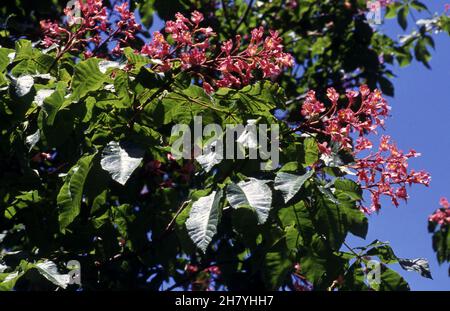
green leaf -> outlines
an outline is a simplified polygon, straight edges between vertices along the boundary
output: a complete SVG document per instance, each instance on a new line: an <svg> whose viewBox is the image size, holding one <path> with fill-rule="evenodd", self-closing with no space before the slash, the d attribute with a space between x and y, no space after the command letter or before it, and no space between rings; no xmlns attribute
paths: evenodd
<svg viewBox="0 0 450 311"><path fill-rule="evenodd" d="M202 197L193 203L189 216L186 222L186 227L192 240L199 249L205 252L213 237L216 234L221 215L221 211L219 207L219 204L222 197L222 190L214 191L208 196Z"/></svg>
<svg viewBox="0 0 450 311"><path fill-rule="evenodd" d="M15 48L16 52L15 55L14 62L17 62L21 60L25 60L29 59L33 57L33 51L31 42L32 41L20 39L22 40L18 40L15 44Z"/></svg>
<svg viewBox="0 0 450 311"><path fill-rule="evenodd" d="M242 181L237 184L233 183L227 186L227 198L230 204L234 208L238 208L242 206L249 206L255 211L258 219L258 223L262 225L266 221L270 211L272 203L272 196L271 189L267 185L267 180L260 180L253 178L249 178L248 181Z"/></svg>
<svg viewBox="0 0 450 311"><path fill-rule="evenodd" d="M286 278L289 272L293 270L293 264L284 253L280 252L270 252L265 255L263 273L264 277L264 281L269 290L276 290L282 285Z"/></svg>
<svg viewBox="0 0 450 311"><path fill-rule="evenodd" d="M327 270L326 266L327 262L325 258L323 258L313 255L302 256L300 260L301 270L302 275L306 277L308 281L314 284L320 283L325 274Z"/></svg>
<svg viewBox="0 0 450 311"><path fill-rule="evenodd" d="M184 124L190 124L191 120L193 120L194 116L200 116L205 117L203 121L206 123L215 119L210 119L210 116L214 116L216 111L220 111L221 107L214 105L201 88L193 85L181 92L173 92L164 96L158 105L163 117L163 124L175 123Z"/></svg>
<svg viewBox="0 0 450 311"><path fill-rule="evenodd" d="M381 90L385 95L393 97L394 95L394 87L391 81L386 78L382 76L380 76L378 81L380 86Z"/></svg>
<svg viewBox="0 0 450 311"><path fill-rule="evenodd" d="M400 274L399 274L393 270L382 264L381 267L381 273L380 277L381 283L379 286L378 290L383 291L409 291L410 289L409 285L408 284Z"/></svg>
<svg viewBox="0 0 450 311"><path fill-rule="evenodd" d="M148 0L141 3L137 3L137 5L143 25L148 28L153 24L153 20L155 12L154 9L154 4L155 0Z"/></svg>
<svg viewBox="0 0 450 311"><path fill-rule="evenodd" d="M100 72L98 64L100 60L95 58L90 58L90 59L83 61L79 63L75 66L74 74L72 82L73 94L73 98L78 99L84 97L87 93L98 90L103 84L106 76Z"/></svg>
<svg viewBox="0 0 450 311"><path fill-rule="evenodd" d="M309 166L317 162L319 153L316 141L314 138L306 138L304 141L303 145L304 151L304 165Z"/></svg>
<svg viewBox="0 0 450 311"><path fill-rule="evenodd" d="M407 18L409 13L409 9L408 6L404 6L398 11L397 15L397 19L399 24L403 30L406 30L407 26Z"/></svg>
<svg viewBox="0 0 450 311"><path fill-rule="evenodd" d="M84 184L92 166L92 162L96 154L84 156L78 161L76 165L71 168L66 177L63 185L57 197L57 203L59 211L59 217L58 215L60 230L64 233L67 226L71 224L80 212L80 208L83 192Z"/></svg>
<svg viewBox="0 0 450 311"><path fill-rule="evenodd" d="M347 179L339 179L341 178L334 180L334 185L336 189L340 192L344 193L347 196L353 200L357 201L362 200L362 190L360 186L355 182L351 180Z"/></svg>
<svg viewBox="0 0 450 311"><path fill-rule="evenodd" d="M131 175L142 162L144 154L143 150L129 143L124 142L118 143L120 142L111 141L104 149L101 156L101 167L110 174L113 179L114 180L124 186L131 176Z"/></svg>
<svg viewBox="0 0 450 311"><path fill-rule="evenodd" d="M15 51L11 49L1 48L0 49L0 72L4 72L6 68L7 68L11 61L9 56L12 56Z"/></svg>
<svg viewBox="0 0 450 311"><path fill-rule="evenodd" d="M20 271L16 271L1 275L0 273L0 279L4 279L0 283L0 291L11 291L13 290L16 283L25 273L26 272L22 270Z"/></svg>
<svg viewBox="0 0 450 311"><path fill-rule="evenodd" d="M332 248L336 250L340 248L348 232L365 239L368 229L368 221L364 214L356 207L354 202L348 200L348 196L342 197L342 194L341 194L337 196L340 204L336 204L329 200L321 197L317 197L316 205L318 209L316 214L317 220L317 227L321 233L325 235L329 241Z"/></svg>
<svg viewBox="0 0 450 311"><path fill-rule="evenodd" d="M414 51L416 59L421 62L428 68L430 68L429 63L431 59L431 55L427 48L427 41L423 39L419 39L421 40L418 40L414 48Z"/></svg>
<svg viewBox="0 0 450 311"><path fill-rule="evenodd" d="M144 55L135 53L134 49L130 48L131 47L126 47L124 50L124 54L128 60L129 63L135 65L136 68L138 68L148 64L154 64L155 62L151 59L148 57Z"/></svg>
<svg viewBox="0 0 450 311"><path fill-rule="evenodd" d="M303 201L299 201L299 202L293 205L283 208L278 211L278 216L284 228L295 225L300 229L304 230L306 229L313 230L313 225L310 214L307 209Z"/></svg>
<svg viewBox="0 0 450 311"><path fill-rule="evenodd" d="M293 252L297 252L299 248L304 242L301 233L296 227L291 225L285 228L285 235L286 245L289 250Z"/></svg>
<svg viewBox="0 0 450 311"><path fill-rule="evenodd" d="M349 232L350 232L354 235L362 238L365 239L367 235L368 231L368 220L364 213L360 210L356 208L349 207L345 209L346 215L346 220L348 227Z"/></svg>
<svg viewBox="0 0 450 311"><path fill-rule="evenodd" d="M278 172L275 178L274 187L277 190L281 191L285 202L286 203L294 197L298 193L305 182L315 173L312 169L303 175L298 175L282 172Z"/></svg>
<svg viewBox="0 0 450 311"><path fill-rule="evenodd" d="M280 102L281 94L281 89L275 84L265 81L249 85L240 90L234 97L238 100L237 105L240 111L244 114L244 118L248 119L252 118L256 118L256 116L263 116L271 120L274 118L272 112Z"/></svg>
<svg viewBox="0 0 450 311"><path fill-rule="evenodd" d="M331 247L335 250L339 250L349 230L345 217L346 217L345 212L339 205L322 198L318 198L316 204L317 208L318 208L316 216L317 218L317 228L320 233L324 234L329 242Z"/></svg>
<svg viewBox="0 0 450 311"><path fill-rule="evenodd" d="M392 6L387 6L386 8L386 12L384 17L387 19L391 19L396 17L397 16L396 7Z"/></svg>
<svg viewBox="0 0 450 311"><path fill-rule="evenodd" d="M448 227L444 227L444 230L439 230L435 232L432 238L432 243L433 249L436 253L437 259L440 264L444 263L446 261L450 261L450 231Z"/></svg>
<svg viewBox="0 0 450 311"><path fill-rule="evenodd" d="M51 127L54 123L54 121L59 110L62 107L65 100L64 95L65 97L65 87L64 83L60 82L56 85L56 90L49 96L44 99L43 106L43 111L45 112L46 116L46 125Z"/></svg>
<svg viewBox="0 0 450 311"><path fill-rule="evenodd" d="M355 263L351 265L344 276L344 283L342 287L339 289L346 290L355 290L364 291L369 289L365 282L366 278L363 268L360 262L356 261Z"/></svg>
<svg viewBox="0 0 450 311"><path fill-rule="evenodd" d="M375 241L371 244L375 243L375 247L372 248L365 253L366 255L371 256L377 256L382 262L388 264L395 263L399 262L397 257L390 246L388 244L376 241Z"/></svg>
<svg viewBox="0 0 450 311"><path fill-rule="evenodd" d="M5 218L10 219L12 219L16 214L19 210L29 207L32 207L38 203L40 203L42 199L39 194L37 190L31 190L33 191L22 192L18 195L16 196L14 201L13 201L12 205L6 208L4 214Z"/></svg>
<svg viewBox="0 0 450 311"><path fill-rule="evenodd" d="M413 8L419 11L426 10L427 10L426 4L425 6L422 2L415 0L410 3Z"/></svg>
<svg viewBox="0 0 450 311"><path fill-rule="evenodd" d="M404 67L410 64L412 60L412 56L410 52L409 54L409 51L402 52L398 51L396 51L396 57L398 62L400 66L400 67Z"/></svg>

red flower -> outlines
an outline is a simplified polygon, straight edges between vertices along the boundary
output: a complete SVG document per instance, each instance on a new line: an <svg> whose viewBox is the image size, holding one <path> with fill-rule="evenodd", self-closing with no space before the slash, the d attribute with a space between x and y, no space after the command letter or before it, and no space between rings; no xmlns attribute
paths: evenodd
<svg viewBox="0 0 450 311"><path fill-rule="evenodd" d="M338 144L341 149L352 150L356 162L348 167L355 169L357 178L362 187L370 192L372 201L370 207L360 207L365 212L377 211L381 208L380 201L381 196L388 196L395 206L399 206L399 200L406 200L408 197L406 185L421 184L428 186L431 179L429 174L423 171L417 172L408 169L408 159L421 155L412 149L406 155L392 142L389 136L381 136L379 147L377 151L364 157L358 157L360 152L372 149L373 144L366 135L376 132L377 128L384 126L384 120L388 115L390 108L382 97L380 91L376 90L372 92L367 86L362 85L359 92L349 90L346 94L348 104L339 110L337 103L339 95L334 88L327 89L327 96L331 102L331 107L327 110L324 104L317 100L314 91L308 91L300 112L308 119L299 128L307 132L324 134L330 140ZM330 156L331 152L327 146L327 141L318 144L319 152ZM355 108L354 105L360 93L361 95L361 104ZM352 132L357 135L356 141L351 138Z"/></svg>
<svg viewBox="0 0 450 311"><path fill-rule="evenodd" d="M433 214L429 216L429 221L438 224L442 226L446 226L450 224L450 204L446 198L442 197L439 202L442 207L434 212Z"/></svg>
<svg viewBox="0 0 450 311"><path fill-rule="evenodd" d="M207 82L203 82L203 88L207 94L210 94L214 92L214 90L212 86Z"/></svg>
<svg viewBox="0 0 450 311"><path fill-rule="evenodd" d="M334 104L338 101L339 97L339 95L334 88L333 89L332 87L327 89L327 96L333 103Z"/></svg>
<svg viewBox="0 0 450 311"><path fill-rule="evenodd" d="M191 13L191 20L194 24L198 26L199 23L203 21L204 17L203 14L197 11L195 11Z"/></svg>
<svg viewBox="0 0 450 311"><path fill-rule="evenodd" d="M321 113L325 111L325 107L322 103L317 100L315 96L315 92L311 90L307 94L306 98L303 104L301 114L306 117L310 118Z"/></svg>
<svg viewBox="0 0 450 311"><path fill-rule="evenodd" d="M439 202L440 205L444 208L450 208L450 204L447 199L448 198L442 197Z"/></svg>

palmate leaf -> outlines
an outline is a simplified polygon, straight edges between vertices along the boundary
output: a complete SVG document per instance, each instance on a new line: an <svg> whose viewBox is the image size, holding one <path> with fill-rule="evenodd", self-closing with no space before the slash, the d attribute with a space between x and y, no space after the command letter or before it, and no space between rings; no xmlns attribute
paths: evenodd
<svg viewBox="0 0 450 311"><path fill-rule="evenodd" d="M83 61L76 65L72 82L73 93L73 97L76 99L82 98L89 92L97 90L101 87L104 81L106 76L100 71L99 66L99 59L91 58L90 59Z"/></svg>
<svg viewBox="0 0 450 311"><path fill-rule="evenodd" d="M381 291L409 291L410 287L403 277L395 271L382 264L381 265L380 285L373 282L369 284L375 289Z"/></svg>
<svg viewBox="0 0 450 311"><path fill-rule="evenodd" d="M114 180L124 186L128 180L135 169L139 166L142 161L145 152L141 149L128 143L121 143L112 141L108 143L108 144L102 152L101 167L110 174L113 179Z"/></svg>
<svg viewBox="0 0 450 311"><path fill-rule="evenodd" d="M300 175L292 174L284 172L278 172L275 178L274 189L281 191L286 204L290 200L296 195L303 185L315 172L311 170L304 174L305 175Z"/></svg>
<svg viewBox="0 0 450 311"><path fill-rule="evenodd" d="M339 249L344 241L349 232L364 239L368 230L368 221L363 212L362 212L356 207L355 202L349 200L348 196L341 193L337 196L338 203L335 203L327 198L318 196L314 206L317 208L316 217L317 230L326 236L331 246L335 249Z"/></svg>
<svg viewBox="0 0 450 311"><path fill-rule="evenodd" d="M362 190L360 186L355 182L351 180L347 179L336 179L334 183L336 190L343 193L351 199L356 201L361 200L362 200Z"/></svg>
<svg viewBox="0 0 450 311"><path fill-rule="evenodd" d="M272 203L272 193L270 187L266 185L268 181L264 180L260 180L250 177L248 181L242 181L237 184L231 183L227 188L227 198L230 204L234 208L238 208L242 206L249 206L255 211L258 219L258 223L262 225L266 221L270 211Z"/></svg>
<svg viewBox="0 0 450 311"><path fill-rule="evenodd" d="M80 206L83 194L83 190L86 179L92 166L92 162L95 156L95 154L82 157L75 166L72 167L65 178L65 181L57 197L57 203L59 211L59 224L61 232L65 232L66 227L71 224L80 212Z"/></svg>
<svg viewBox="0 0 450 311"><path fill-rule="evenodd" d="M222 190L214 191L207 196L202 197L193 203L189 216L186 222L186 226L189 236L197 247L204 252L205 252L213 237L217 232L217 227L220 220L221 211L220 210L219 205L222 195Z"/></svg>
<svg viewBox="0 0 450 311"><path fill-rule="evenodd" d="M258 82L243 88L233 96L237 101L237 107L244 114L248 116L262 116L273 120L272 110L279 106L282 98L281 90L278 85L267 81L262 82Z"/></svg>

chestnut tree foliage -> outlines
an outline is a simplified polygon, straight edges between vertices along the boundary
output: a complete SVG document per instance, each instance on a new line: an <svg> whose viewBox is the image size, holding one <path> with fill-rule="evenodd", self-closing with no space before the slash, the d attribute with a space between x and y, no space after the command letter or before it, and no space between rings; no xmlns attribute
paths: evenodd
<svg viewBox="0 0 450 311"><path fill-rule="evenodd" d="M134 289L323 290L409 290L409 284L392 268L393 264L431 278L426 259L407 259L397 256L386 241L364 241L369 226L367 215L408 199L407 188L413 184L429 185L429 173L409 168L406 161L419 155L416 151L402 152L389 136L383 135L379 143L372 142L374 131L381 132L391 109L384 96L394 96L392 65L407 66L414 58L429 68L430 48L434 48L432 34L436 31L450 32L449 18L444 14L417 21L414 31L400 40L388 37L367 22L367 1L312 1L147 0L130 2L90 0L80 1L81 15L64 8L67 2L52 0L33 1L19 0L0 3L0 225L0 289L5 290L53 290L58 287L69 290ZM280 126L279 141L280 165L274 170L261 170L261 160L246 158L217 160L213 157L177 160L171 153L171 126L182 123L193 127L195 117L201 116L204 124L218 123L224 130L227 124L276 124ZM401 28L406 29L413 11L428 11L421 1L383 1L385 18L397 18ZM77 260L81 267L81 284L71 284L67 262ZM148 33L156 14L167 23L158 33ZM373 259L379 260L379 282L367 276L374 267ZM360 236L362 245L349 245L345 242L348 235Z"/></svg>

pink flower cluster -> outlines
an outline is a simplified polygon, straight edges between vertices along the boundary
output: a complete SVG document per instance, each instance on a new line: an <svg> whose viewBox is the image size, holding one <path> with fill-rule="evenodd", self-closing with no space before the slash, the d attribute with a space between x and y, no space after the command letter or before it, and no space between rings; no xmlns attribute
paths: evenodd
<svg viewBox="0 0 450 311"><path fill-rule="evenodd" d="M136 31L140 30L141 26L136 23L134 14L129 11L127 2L122 3L120 6L115 6L115 11L119 16L119 21L115 24L114 31L109 19L107 9L103 5L102 0L76 0L74 6L65 8L64 13L66 17L66 23L63 25L47 20L40 21L41 28L44 35L43 44L48 47L54 44L58 44L58 55L60 56L67 52L85 50L88 44L91 44L91 48L95 51L109 41L114 40L118 42L112 53L116 55L121 54L121 47L126 46L130 40L134 40ZM88 57L93 55L92 51L85 51L85 55ZM102 34L106 36L106 40L102 41Z"/></svg>
<svg viewBox="0 0 450 311"><path fill-rule="evenodd" d="M445 226L450 224L450 204L447 199L444 197L440 199L440 202L441 208L437 210L431 215L429 217L429 221L438 224L442 226Z"/></svg>
<svg viewBox="0 0 450 311"><path fill-rule="evenodd" d="M261 71L264 78L274 78L280 74L282 70L293 65L293 59L291 55L283 52L282 38L274 31L270 31L270 36L264 37L264 29L260 27L255 29L251 32L250 44L244 49L240 49L242 41L241 35L236 36L235 40L229 40L217 46L212 46L212 40L215 35L212 28L199 26L205 18L201 12L194 11L189 18L177 12L174 21L167 21L165 27L165 35L159 32L154 32L151 42L143 46L140 52L152 58L156 64L154 69L163 72L179 66L183 70L192 72L202 83L205 90L210 93L219 87L241 87L250 83L257 71ZM66 24L62 26L57 23L49 21L41 21L41 27L44 34L43 43L47 47L53 44L58 44L58 58L67 52L85 50L89 43L90 50L85 52L85 56L89 57L98 54L100 48L110 41L116 41L116 45L111 52L116 56L122 54L122 48L135 39L135 33L142 28L136 23L134 14L129 11L127 2L115 6L114 11L118 16L118 21L113 28L109 21L108 13L101 0L78 0L74 8L65 8ZM175 44L169 44L166 36L170 36ZM107 37L102 42L101 37Z"/></svg>
<svg viewBox="0 0 450 311"><path fill-rule="evenodd" d="M220 53L215 53L211 42L215 34L211 27L199 27L204 18L200 12L194 11L189 19L180 13L176 13L176 20L166 22L165 33L171 37L175 43L174 46L169 45L165 37L159 32L154 33L152 41L144 46L140 52L160 62L156 69L166 71L174 67L177 63L181 63L181 69L193 72L202 81L204 89L209 93L213 92L216 87L241 87L250 83L256 70L260 70L265 78L273 78L279 75L282 70L293 65L293 59L291 55L283 52L282 40L276 31L270 31L270 36L264 38L264 30L261 26L252 31L249 45L244 49L240 50L242 38L238 35L234 40L229 40L220 44Z"/></svg>
<svg viewBox="0 0 450 311"><path fill-rule="evenodd" d="M399 200L407 200L408 196L406 188L407 185L418 184L429 185L431 179L429 173L421 171L408 170L408 159L421 155L413 150L405 154L391 141L390 137L382 135L377 153L372 153L363 158L356 159L356 164L352 166L357 172L357 178L363 189L370 191L372 203L370 207L362 207L362 210L368 213L381 209L380 198L383 195L389 197L395 206L399 206ZM370 141L363 144L364 149L372 148ZM361 141L368 141L364 137ZM360 151L356 150L356 154Z"/></svg>
<svg viewBox="0 0 450 311"><path fill-rule="evenodd" d="M378 127L383 127L386 119L389 114L390 108L379 90L370 91L368 87L363 84L358 91L347 91L346 96L346 103L339 103L340 96L334 88L329 88L326 95L332 105L328 108L316 98L314 91L308 91L300 112L307 120L297 128L307 132L319 133L325 137L325 141L318 144L319 151L325 155L331 155L332 151L328 145L329 141L336 143L343 149L351 150L357 160L350 167L356 170L357 178L363 189L370 190L372 203L369 207L360 207L364 211L368 213L380 210L380 196L388 196L394 205L398 207L400 199L405 201L408 197L406 185L421 184L428 186L430 181L430 176L427 172L421 171L408 170L408 159L419 156L417 152L411 150L406 154L397 148L388 136L382 136L378 151L358 159L361 152L373 148L373 144L366 136L370 134L377 134ZM357 139L352 139L352 134L357 135Z"/></svg>
<svg viewBox="0 0 450 311"><path fill-rule="evenodd" d="M115 10L119 13L120 19L117 23L117 29L109 36L116 36L117 43L115 47L112 51L113 54L118 55L122 54L121 48L128 45L128 42L135 40L135 33L141 30L141 25L136 23L135 17L133 13L129 11L129 6L127 2L123 2L120 6L115 5Z"/></svg>
<svg viewBox="0 0 450 311"><path fill-rule="evenodd" d="M378 126L384 127L384 119L388 116L390 108L378 89L371 93L367 85L360 86L360 91L348 91L346 95L348 103L345 107L338 107L338 101L340 96L334 88L327 89L327 96L331 103L331 108L327 110L324 104L317 100L314 91L308 91L300 113L308 120L300 127L304 129L311 129L324 134L330 137L332 141L338 143L344 148L352 149L352 140L350 136L351 132L356 132L361 137L370 133L375 133ZM319 146L323 153L329 154L332 151L326 147L328 145L324 143ZM358 149L362 148L363 144L368 144L368 140L361 140L356 147ZM356 101L359 95L361 98L360 103Z"/></svg>
<svg viewBox="0 0 450 311"><path fill-rule="evenodd" d="M172 69L175 62L181 61L182 69L189 69L196 66L203 66L206 62L207 58L206 54L210 44L210 39L215 35L211 27L202 28L198 25L205 19L201 13L194 11L191 15L191 20L180 13L176 13L176 21L166 21L165 33L171 36L176 45L171 46L160 32L154 32L152 40L150 43L143 46L141 53L147 55L155 60L159 60L162 64L157 67L161 71L166 71Z"/></svg>

